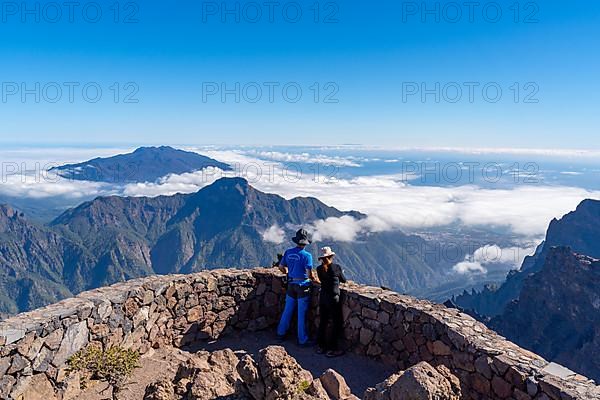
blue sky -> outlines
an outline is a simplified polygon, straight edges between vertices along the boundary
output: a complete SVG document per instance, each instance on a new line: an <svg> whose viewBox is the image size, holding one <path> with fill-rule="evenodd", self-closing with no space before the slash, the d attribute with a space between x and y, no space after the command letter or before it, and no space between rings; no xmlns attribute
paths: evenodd
<svg viewBox="0 0 600 400"><path fill-rule="evenodd" d="M265 2L146 1L135 2L120 1L116 15L113 1L80 3L69 22L69 10L63 7L59 18L49 2L24 2L33 13L26 13L20 1L12 8L3 3L0 25L0 73L2 84L0 142L33 144L128 143L310 144L315 145L348 143L403 146L526 147L599 149L600 145L598 105L600 57L600 3L589 1L520 1L515 15L515 1L478 2L470 22L469 9L463 2L339 1L278 2L271 19ZM440 102L436 102L435 95L405 94L410 87L435 89L439 82ZM496 88L503 90L497 102L485 99L482 88L487 85L493 99ZM221 98L222 85L233 90L239 82L239 103L233 93ZM229 10L239 6L239 23L235 14L223 14L223 3ZM467 81L475 88L473 102L469 101ZM297 102L292 102L298 87L303 93ZM430 10L440 10L423 16L423 4ZM456 87L462 89L462 97L456 101ZM457 17L455 4L459 4L462 17ZM254 23L257 7L263 14ZM269 99L269 87L274 87L272 103ZM30 90L23 100L23 85ZM73 102L69 98L69 87L73 87ZM283 86L291 90L285 100ZM87 101L81 89L87 85ZM295 18L298 8L303 17ZM499 8L503 16L495 18Z"/></svg>

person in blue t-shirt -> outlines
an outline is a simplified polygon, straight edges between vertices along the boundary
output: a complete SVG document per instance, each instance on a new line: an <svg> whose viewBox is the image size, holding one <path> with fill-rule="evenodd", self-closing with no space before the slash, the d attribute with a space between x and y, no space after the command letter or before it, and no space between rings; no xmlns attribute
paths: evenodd
<svg viewBox="0 0 600 400"><path fill-rule="evenodd" d="M298 315L298 343L303 346L307 346L311 344L307 333L306 324L306 313L310 305L311 281L318 281L317 277L313 270L313 262L312 255L304 248L312 242L306 230L300 229L292 240L297 246L286 251L284 254L280 264L280 270L288 275L288 284L286 298L285 307L278 326L277 333L279 339L283 340L289 328L294 312L297 307Z"/></svg>

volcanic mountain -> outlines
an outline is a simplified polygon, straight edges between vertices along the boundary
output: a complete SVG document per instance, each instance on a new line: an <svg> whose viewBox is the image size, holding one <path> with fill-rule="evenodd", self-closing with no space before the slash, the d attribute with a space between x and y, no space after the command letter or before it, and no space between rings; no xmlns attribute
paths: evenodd
<svg viewBox="0 0 600 400"><path fill-rule="evenodd" d="M131 153L118 155L106 158L96 158L85 162L74 164L68 164L50 169L66 179L115 183L152 182L164 176L171 174L182 174L197 171L209 167L214 167L225 171L232 170L229 165L194 152L185 151L167 146L158 147L141 147Z"/></svg>

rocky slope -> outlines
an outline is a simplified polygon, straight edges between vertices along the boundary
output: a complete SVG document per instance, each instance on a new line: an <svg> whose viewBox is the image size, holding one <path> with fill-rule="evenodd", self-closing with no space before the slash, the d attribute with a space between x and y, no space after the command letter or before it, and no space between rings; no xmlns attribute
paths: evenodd
<svg viewBox="0 0 600 400"><path fill-rule="evenodd" d="M131 153L118 155L106 158L96 158L82 163L62 165L51 170L68 179L114 183L151 182L169 174L179 174L196 171L209 167L215 167L225 171L232 169L229 165L199 154L185 151L166 146L159 147L141 147Z"/></svg>
<svg viewBox="0 0 600 400"><path fill-rule="evenodd" d="M91 264L91 257L77 244L50 229L31 223L19 212L5 205L0 207L0 313L14 313L18 311L37 307L43 304L51 303L73 294L64 282L70 279L78 269L87 269Z"/></svg>
<svg viewBox="0 0 600 400"><path fill-rule="evenodd" d="M503 313L491 321L491 326L512 341L541 355L549 360L553 360L594 379L600 380L600 358L592 356L600 353L600 260L576 254L566 247L556 247L548 250L548 255L540 271L530 275L524 281L519 298L508 305Z"/></svg>
<svg viewBox="0 0 600 400"><path fill-rule="evenodd" d="M116 396L120 400L214 400L218 399L243 400L357 400L361 398L368 400L458 400L462 398L459 379L443 366L433 367L426 362L422 362L404 371L398 371L384 381L369 389L360 397L353 394L344 376L329 367L320 376L315 377L290 355L284 347L271 345L260 350L255 358L244 350L236 351L227 348L210 352L204 350L192 353L173 348L162 348L143 358L140 366L126 382ZM105 383L92 381L87 389L77 392L71 391L69 398L82 397L88 400L100 400L109 397L114 388ZM53 400L53 394L48 392L44 398L39 396L40 391L31 390L29 400Z"/></svg>
<svg viewBox="0 0 600 400"><path fill-rule="evenodd" d="M499 287L487 287L481 292L466 293L455 298L454 302L462 308L475 311L479 315L493 317L502 314L506 306L512 301L518 298L521 293L525 280L533 274L541 270L551 249L557 246L570 246L574 252L596 258L600 258L600 201L594 200L585 200L576 209L559 220L554 219L549 226L545 240L539 247L535 255L525 259L520 270L511 272L508 276L506 282Z"/></svg>
<svg viewBox="0 0 600 400"><path fill-rule="evenodd" d="M224 178L194 194L143 198L104 197L88 202L61 215L47 227L35 225L12 210L0 219L0 264L2 276L0 293L7 293L0 301L0 312L11 313L41 306L80 291L150 274L185 273L226 266L244 268L271 264L276 254L291 244L287 240L298 226L329 218L346 217L360 219L366 216L356 212L342 212L313 198L298 198L287 200L277 195L260 192L240 178ZM419 237L405 235L399 231L360 236L356 242L326 242L335 247L350 277L361 282L387 286L401 291L434 286L443 279L442 266L427 257L429 244ZM277 244L263 240L263 232L275 224L285 229L285 243ZM322 243L314 243L309 249L315 253Z"/></svg>
<svg viewBox="0 0 600 400"><path fill-rule="evenodd" d="M270 400L359 400L357 396L352 393L343 376L331 369L326 370L320 377L315 378L280 346L270 346L261 350L256 360L248 354L235 353L230 349L219 350L211 353L204 351L184 357L185 361L181 362L174 377L166 377L148 385L145 390L144 400L202 400L225 399ZM434 368L424 361L404 371L394 374L375 388L369 388L361 398L371 400L459 400L461 396L460 381L443 366Z"/></svg>

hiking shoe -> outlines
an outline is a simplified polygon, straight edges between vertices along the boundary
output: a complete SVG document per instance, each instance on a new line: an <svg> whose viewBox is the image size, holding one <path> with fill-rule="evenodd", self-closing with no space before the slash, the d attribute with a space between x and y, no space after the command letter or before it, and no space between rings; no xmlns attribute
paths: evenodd
<svg viewBox="0 0 600 400"><path fill-rule="evenodd" d="M301 343L297 344L301 347L305 348L312 347L316 344L314 340L308 340L307 342L303 343Z"/></svg>
<svg viewBox="0 0 600 400"><path fill-rule="evenodd" d="M336 350L334 351L328 351L326 355L329 358L333 358L341 356L345 354L346 353L342 350Z"/></svg>

